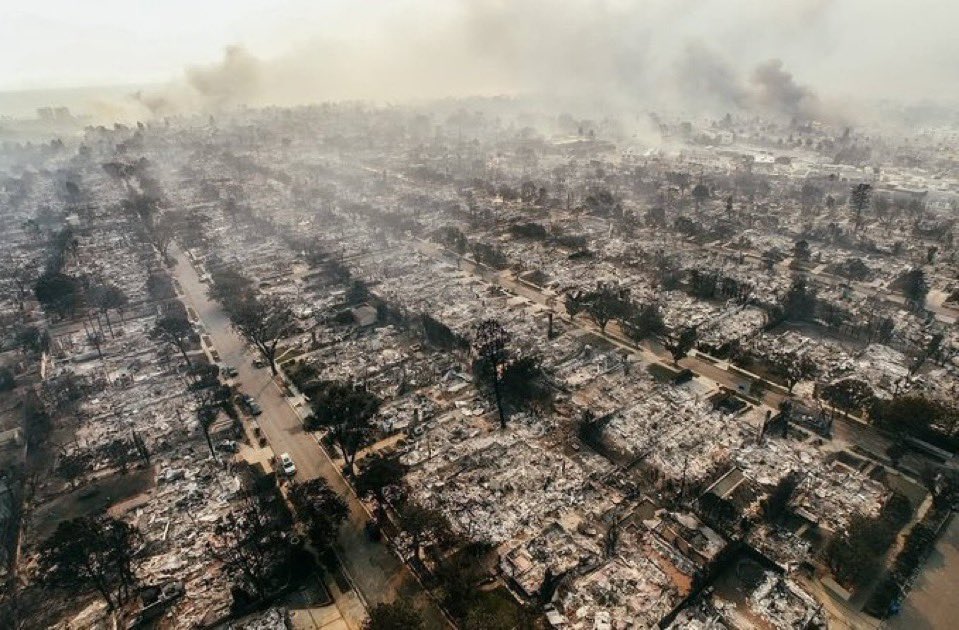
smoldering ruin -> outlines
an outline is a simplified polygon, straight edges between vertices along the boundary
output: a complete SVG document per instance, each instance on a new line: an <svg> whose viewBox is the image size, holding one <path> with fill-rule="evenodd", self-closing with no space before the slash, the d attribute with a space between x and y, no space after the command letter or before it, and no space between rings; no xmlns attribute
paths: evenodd
<svg viewBox="0 0 959 630"><path fill-rule="evenodd" d="M890 35L906 9L853 3L501 2L479 1L297 10L267 18L241 2L233 10L264 22L259 38L222 43L220 60L188 63L162 81L39 105L36 112L0 120L0 552L0 626L15 628L401 628L524 629L932 627L953 612L949 591L950 560L931 573L927 559L954 536L959 438L959 264L954 240L959 202L959 121L940 65L899 66L888 44L849 35L870 29ZM925 33L902 33L903 46L925 39L914 65L928 53L948 59L955 40L939 36L948 8L930 6ZM160 12L155 33L183 17ZM268 51L262 41L289 39Z"/></svg>

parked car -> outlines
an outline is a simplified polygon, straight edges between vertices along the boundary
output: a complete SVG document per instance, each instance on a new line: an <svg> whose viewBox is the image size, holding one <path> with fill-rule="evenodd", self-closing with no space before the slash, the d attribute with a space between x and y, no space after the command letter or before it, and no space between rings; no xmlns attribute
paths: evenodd
<svg viewBox="0 0 959 630"><path fill-rule="evenodd" d="M296 474L296 467L289 453L281 453L280 460L281 468L284 474L291 477Z"/></svg>
<svg viewBox="0 0 959 630"><path fill-rule="evenodd" d="M228 365L222 365L221 368L221 374L229 378L238 376L238 371L234 366Z"/></svg>
<svg viewBox="0 0 959 630"><path fill-rule="evenodd" d="M243 404L251 415L256 416L260 415L262 413L262 409L252 396L244 393L241 397L242 404Z"/></svg>
<svg viewBox="0 0 959 630"><path fill-rule="evenodd" d="M257 358L252 361L252 366L255 368L263 368L267 366L266 362L264 361L260 358Z"/></svg>

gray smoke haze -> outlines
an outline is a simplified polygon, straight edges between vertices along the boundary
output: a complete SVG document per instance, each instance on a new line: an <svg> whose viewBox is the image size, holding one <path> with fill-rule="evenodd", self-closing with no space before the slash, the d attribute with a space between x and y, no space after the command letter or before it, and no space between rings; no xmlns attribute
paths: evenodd
<svg viewBox="0 0 959 630"><path fill-rule="evenodd" d="M221 62L210 65L197 65L186 68L182 79L157 88L138 91L125 102L114 106L114 110L122 111L128 117L162 116L188 112L212 112L242 104L264 104L270 101L269 92L263 83L263 76L271 73L272 62L265 62L255 57L239 45L226 47Z"/></svg>
<svg viewBox="0 0 959 630"><path fill-rule="evenodd" d="M771 112L808 119L820 117L824 115L818 98L810 88L797 84L791 73L784 70L782 61L778 59L772 59L757 66L752 74L751 82L757 89L756 95L760 104Z"/></svg>
<svg viewBox="0 0 959 630"><path fill-rule="evenodd" d="M797 83L792 74L784 69L781 59L769 59L756 65L747 78L742 76L716 52L697 44L691 44L677 64L674 76L678 87L688 103L699 103L701 112L725 111L729 112L748 111L768 115L808 120L815 119L837 122L843 120L838 108L826 109L817 95L810 87Z"/></svg>
<svg viewBox="0 0 959 630"><path fill-rule="evenodd" d="M213 110L242 103L286 105L342 99L365 99L390 102L476 95L531 94L587 108L599 103L618 109L669 109L696 114L746 111L790 117L840 120L845 116L835 103L853 98L954 96L958 86L936 79L955 73L955 38L903 30L899 23L904 6L881 1L796 0L792 2L693 0L626 2L619 0L450 0L438 3L396 0L374 15L360 4L339 23L297 29L301 35L286 54L259 59L240 45L228 48L222 61L214 66L188 68L183 78L162 89L138 95L136 106L156 115L193 110ZM907 64L894 76L895 47L909 49L884 38L887 31L914 42L925 41L921 59L929 60L918 74ZM934 16L959 14L948 3L926 0L914 8ZM921 89L901 89L907 82Z"/></svg>
<svg viewBox="0 0 959 630"><path fill-rule="evenodd" d="M228 105L256 96L261 73L261 62L239 46L231 46L226 49L222 63L210 67L196 66L186 69L186 79L190 87L208 103L214 105Z"/></svg>

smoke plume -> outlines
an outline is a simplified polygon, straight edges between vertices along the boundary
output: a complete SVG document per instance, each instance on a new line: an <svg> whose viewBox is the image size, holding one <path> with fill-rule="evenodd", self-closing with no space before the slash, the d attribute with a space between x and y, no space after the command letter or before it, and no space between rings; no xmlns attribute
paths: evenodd
<svg viewBox="0 0 959 630"><path fill-rule="evenodd" d="M873 26L895 27L897 11L883 2L808 0L780 3L757 0L647 0L639 3L620 0L419 0L397 0L373 7L358 3L336 15L336 21L311 28L308 14L298 19L287 53L258 56L239 45L228 48L221 63L187 69L182 79L162 89L141 93L135 101L147 112L158 116L179 111L214 110L243 103L288 105L346 99L392 102L476 95L539 95L554 103L601 111L603 106L621 111L661 110L699 114L750 112L792 118L837 120L843 117L834 104L859 95L877 96L880 89L896 90L888 81L875 81L868 59L887 59L889 44L852 36Z"/></svg>

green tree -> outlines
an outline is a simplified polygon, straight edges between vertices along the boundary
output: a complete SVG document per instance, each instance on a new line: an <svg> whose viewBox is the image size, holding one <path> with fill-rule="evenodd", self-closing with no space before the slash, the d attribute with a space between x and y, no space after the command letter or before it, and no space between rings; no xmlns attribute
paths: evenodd
<svg viewBox="0 0 959 630"><path fill-rule="evenodd" d="M696 326L687 326L676 332L664 341L664 346L671 355L675 365L682 358L686 356L695 346L698 338L698 332Z"/></svg>
<svg viewBox="0 0 959 630"><path fill-rule="evenodd" d="M341 452L348 473L353 474L356 455L358 451L369 443L372 430L371 421L379 409L381 402L377 396L358 385L340 382L331 385L323 390L313 401L313 413L307 428L311 430L321 427L328 428L329 437Z"/></svg>
<svg viewBox="0 0 959 630"><path fill-rule="evenodd" d="M40 329L35 326L26 326L17 331L17 343L24 352L40 353L49 351L50 338L48 332Z"/></svg>
<svg viewBox="0 0 959 630"><path fill-rule="evenodd" d="M0 367L0 392L5 392L14 389L16 381L13 371L5 367Z"/></svg>
<svg viewBox="0 0 959 630"><path fill-rule="evenodd" d="M929 289L929 286L924 271L919 267L914 267L903 276L902 286L903 293L909 302L918 308L924 306Z"/></svg>
<svg viewBox="0 0 959 630"><path fill-rule="evenodd" d="M870 405L875 398L872 388L865 382L857 379L847 378L828 385L821 390L821 397L832 405L842 410L846 416L850 412L858 412Z"/></svg>
<svg viewBox="0 0 959 630"><path fill-rule="evenodd" d="M316 550L323 551L332 547L340 527L350 513L346 502L332 490L324 479L317 478L295 484L290 491L289 496L297 516L305 523L310 540Z"/></svg>
<svg viewBox="0 0 959 630"><path fill-rule="evenodd" d="M552 399L552 391L545 379L545 375L539 358L534 356L526 356L514 360L505 365L501 374L501 390L504 401L515 407L534 407L545 408Z"/></svg>
<svg viewBox="0 0 959 630"><path fill-rule="evenodd" d="M188 320L184 317L176 315L170 315L159 319L152 330L150 335L154 340L165 343L179 350L189 367L193 365L187 353L189 342L194 333L192 326Z"/></svg>
<svg viewBox="0 0 959 630"><path fill-rule="evenodd" d="M38 279L34 287L34 292L37 299L44 308L51 311L61 318L65 318L74 314L83 302L83 292L79 282L74 278L65 274L57 272L53 273L47 272Z"/></svg>
<svg viewBox="0 0 959 630"><path fill-rule="evenodd" d="M610 320L625 318L629 311L629 303L622 298L619 292L607 287L595 291L588 293L584 298L586 311L590 316L600 327L603 333L605 329Z"/></svg>
<svg viewBox="0 0 959 630"><path fill-rule="evenodd" d="M876 400L870 409L870 419L872 423L894 433L900 433L933 443L943 448L955 449L955 439L950 439L959 423L959 411L952 405L916 395L904 395L887 401Z"/></svg>
<svg viewBox="0 0 959 630"><path fill-rule="evenodd" d="M772 360L772 371L784 381L788 389L788 393L792 394L795 385L801 381L808 380L815 377L818 372L818 367L815 362L808 354L792 351L787 353L775 356Z"/></svg>
<svg viewBox="0 0 959 630"><path fill-rule="evenodd" d="M585 306L584 294L579 291L568 291L564 297L564 306L567 313L571 318L575 318L577 314L584 310Z"/></svg>
<svg viewBox="0 0 959 630"><path fill-rule="evenodd" d="M39 551L39 564L42 572L51 583L81 593L90 588L96 589L103 598L109 610L115 610L124 604L132 594L137 583L133 568L134 550L140 538L137 530L124 522L108 517L97 518L87 516L61 522L53 534L41 544Z"/></svg>
<svg viewBox="0 0 959 630"><path fill-rule="evenodd" d="M422 505L411 500L407 500L400 506L398 513L403 529L410 535L413 548L414 557L419 558L424 543L431 542L444 542L450 534L450 523L442 512Z"/></svg>
<svg viewBox="0 0 959 630"><path fill-rule="evenodd" d="M268 508L262 497L254 495L245 496L243 502L220 519L215 529L216 536L208 543L207 551L211 557L222 565L223 571L233 579L235 588L247 599L258 601L283 584L289 574L285 572L295 551L290 542L289 530L278 514ZM235 592L234 601L238 600Z"/></svg>
<svg viewBox="0 0 959 630"><path fill-rule="evenodd" d="M242 300L249 294L252 289L252 281L235 269L231 268L224 268L215 270L211 272L211 283L209 291L210 297L226 305L229 301Z"/></svg>
<svg viewBox="0 0 959 630"><path fill-rule="evenodd" d="M278 373L276 362L278 344L297 330L297 320L287 301L277 297L258 298L253 296L248 296L242 299L227 302L227 309L233 328L249 343L254 346L269 365L274 376Z"/></svg>
<svg viewBox="0 0 959 630"><path fill-rule="evenodd" d="M709 199L710 193L709 187L702 183L697 183L692 190L692 195L698 211L701 203Z"/></svg>
<svg viewBox="0 0 959 630"><path fill-rule="evenodd" d="M783 301L783 313L786 319L794 321L810 321L814 318L817 301L816 290L808 284L805 276L797 276L793 282Z"/></svg>
<svg viewBox="0 0 959 630"><path fill-rule="evenodd" d="M658 305L654 303L648 303L630 309L630 313L626 319L626 324L625 328L627 333L633 340L637 342L650 337L662 334L665 329L665 324L663 319L662 312Z"/></svg>
<svg viewBox="0 0 959 630"><path fill-rule="evenodd" d="M377 453L361 460L361 467L354 484L358 494L372 493L382 504L383 500L383 489L399 484L407 472L407 467L395 456L386 456Z"/></svg>

